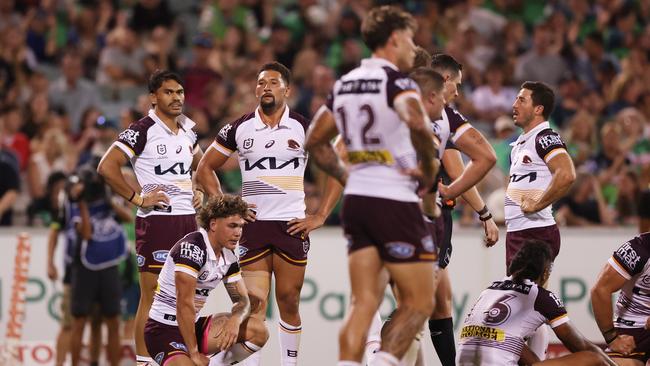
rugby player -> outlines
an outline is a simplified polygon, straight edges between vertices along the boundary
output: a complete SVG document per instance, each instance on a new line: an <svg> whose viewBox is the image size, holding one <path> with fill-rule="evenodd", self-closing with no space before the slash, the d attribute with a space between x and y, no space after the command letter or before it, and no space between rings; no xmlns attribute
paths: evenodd
<svg viewBox="0 0 650 366"><path fill-rule="evenodd" d="M608 260L600 274L596 283L591 290L591 302L595 319L607 345L606 353L619 365L640 366L645 365L650 358L650 316L650 308L647 298L650 293L650 270L648 266L650 255L650 233L645 232L628 241L619 247ZM612 310L612 295L620 290L614 314Z"/></svg>
<svg viewBox="0 0 650 366"><path fill-rule="evenodd" d="M191 174L197 167L203 153L197 146L197 137L193 130L194 122L182 115L184 100L184 91L180 77L172 72L160 70L151 75L148 86L150 103L153 107L145 117L132 123L128 128L119 134L118 138L104 155L98 167L98 171L113 191L138 207L135 224L136 236L136 246L141 292L135 323L136 358L139 365L145 365L151 361L144 343L144 325L147 319L160 271L166 259L169 250L174 243L188 233L196 230L195 208L201 205L203 195L198 187L194 188ZM134 190L127 182L121 169L128 161L132 164L141 192ZM216 182L216 175L211 178Z"/></svg>
<svg viewBox="0 0 650 366"><path fill-rule="evenodd" d="M515 366L519 364L531 365L616 365L599 347L586 340L570 322L566 311L560 299L553 293L543 288L550 274L554 255L547 243L535 240L526 240L519 251L513 256L509 269L511 275L493 283L483 291L467 316L461 329L457 366L497 366ZM542 361L526 347L525 338L545 323L551 326L556 335L569 350L574 353L559 358Z"/></svg>
<svg viewBox="0 0 650 366"><path fill-rule="evenodd" d="M362 37L374 54L336 82L326 105L318 111L308 136L307 148L318 165L345 187L342 216L345 235L349 240L348 253L352 296L350 312L339 335L339 366L360 366L369 326L382 298L386 282L380 274L385 268L398 289L401 300L391 322L383 332L380 351L376 355L372 365L397 365L432 310L435 290L436 253L432 238L427 229L418 203L420 194L431 190L438 165L435 147L429 131L429 121L421 101L417 84L404 73L412 69L415 53L415 46L412 39L416 24L412 16L396 7L384 6L372 9L362 23ZM345 146L350 167L348 172L330 142L339 132Z"/></svg>
<svg viewBox="0 0 650 366"><path fill-rule="evenodd" d="M241 237L248 206L240 197L226 195L219 198L213 198L198 212L199 230L186 235L171 248L161 271L154 299L144 333L146 346L156 363L167 366L207 366L210 362L208 355L216 354L211 365L230 365L241 361L262 347L268 338L268 333L262 321L249 317L251 305L246 287L243 281L235 249ZM198 315L210 293L221 281L234 303L231 312L202 317Z"/></svg>
<svg viewBox="0 0 650 366"><path fill-rule="evenodd" d="M309 122L299 114L290 110L286 103L291 91L291 73L285 66L277 62L272 62L262 66L258 73L255 94L260 103L254 111L223 127L199 164L197 178L211 197L222 194L218 185L210 178L236 151L243 179L242 197L253 206L254 214L249 217L250 222L244 229L239 253L245 282L252 296L266 303L270 288L271 274L275 275L275 295L280 315L278 330L281 354L281 366L297 364L302 327L299 311L300 292L302 288L310 243L307 233L323 224L319 217L305 214L304 189L303 182L307 158L307 153L304 146L306 132ZM289 224L302 223L309 229L288 234ZM263 306L251 316L264 320L267 306ZM260 357L259 353L247 360L246 365L258 365Z"/></svg>
<svg viewBox="0 0 650 366"><path fill-rule="evenodd" d="M552 214L551 204L566 194L575 179L575 168L564 143L558 133L551 129L548 119L554 107L554 93L545 83L531 81L523 83L513 106L513 121L524 131L512 145L510 175L506 191L505 206L505 215L507 232L506 239L506 264L508 268L513 257L527 239L540 239L548 244L555 260L560 250L560 233ZM533 352L543 359L548 345L547 326L542 326L532 337L529 344Z"/></svg>

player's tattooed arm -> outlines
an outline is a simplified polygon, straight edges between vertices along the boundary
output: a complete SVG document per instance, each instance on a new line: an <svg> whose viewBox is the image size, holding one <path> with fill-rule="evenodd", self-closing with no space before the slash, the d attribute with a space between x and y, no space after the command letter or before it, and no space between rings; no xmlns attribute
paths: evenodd
<svg viewBox="0 0 650 366"><path fill-rule="evenodd" d="M338 132L333 114L327 107L323 106L319 110L309 128L305 146L317 165L324 171L335 179L344 186L347 180L348 173L341 159L337 154L331 142L336 136Z"/></svg>
<svg viewBox="0 0 650 366"><path fill-rule="evenodd" d="M248 317L250 313L250 300L248 295L248 291L245 285L243 280L239 280L231 283L224 283L227 292L233 303L233 306L231 310L232 317L238 319L240 323Z"/></svg>
<svg viewBox="0 0 650 366"><path fill-rule="evenodd" d="M395 98L394 105L395 109L401 120L405 122L410 130L411 141L416 152L419 161L421 165L423 182L427 186L433 185L438 172L439 162L437 154L437 147L431 136L429 127L430 121L418 96L413 93L403 93Z"/></svg>

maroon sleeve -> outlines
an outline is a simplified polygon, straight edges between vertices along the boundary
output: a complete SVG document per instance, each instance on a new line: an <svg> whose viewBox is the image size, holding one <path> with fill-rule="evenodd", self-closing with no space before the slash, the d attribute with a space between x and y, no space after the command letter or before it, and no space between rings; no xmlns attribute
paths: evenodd
<svg viewBox="0 0 650 366"><path fill-rule="evenodd" d="M650 256L648 248L650 244L650 234L644 233L623 244L613 254L614 260L620 265L632 276L633 276L642 272Z"/></svg>
<svg viewBox="0 0 650 366"><path fill-rule="evenodd" d="M553 293L543 288L538 287L538 292L537 297L534 304L534 309L544 316L547 319L549 323L554 321L558 319L567 314L567 312L561 300Z"/></svg>
<svg viewBox="0 0 650 366"><path fill-rule="evenodd" d="M535 147L538 155L541 159L545 161L545 157L552 151L557 148L561 148L566 149L566 146L560 135L551 129L545 129L537 134L535 143Z"/></svg>
<svg viewBox="0 0 650 366"><path fill-rule="evenodd" d="M289 116L289 118L293 119L301 124L305 132L307 131L311 122L311 121L300 114L296 112L292 111L290 111Z"/></svg>
<svg viewBox="0 0 650 366"><path fill-rule="evenodd" d="M145 147L147 139L147 131L155 122L151 118L147 116L129 125L129 127L118 135L117 141L127 146L133 151L136 156L141 154Z"/></svg>
<svg viewBox="0 0 650 366"><path fill-rule="evenodd" d="M177 243L171 250L169 254L172 258L175 265L180 265L184 267L189 267L193 269L197 272L205 265L207 258L207 248L202 236L200 233L196 232L188 235Z"/></svg>
<svg viewBox="0 0 650 366"><path fill-rule="evenodd" d="M419 88L416 82L403 73L394 70L388 67L384 67L385 72L386 70L387 76L386 93L388 106L392 108L394 107L394 101L397 96L403 92L410 91L420 92Z"/></svg>
<svg viewBox="0 0 650 366"><path fill-rule="evenodd" d="M241 123L255 117L255 113L250 113L241 117L233 122L227 124L221 128L217 135L215 139L216 143L232 151L237 151L236 135L236 131L238 127Z"/></svg>
<svg viewBox="0 0 650 366"><path fill-rule="evenodd" d="M445 111L447 115L449 123L450 132L452 135L456 132L459 127L468 122L468 120L459 112L455 109L447 106L445 106Z"/></svg>

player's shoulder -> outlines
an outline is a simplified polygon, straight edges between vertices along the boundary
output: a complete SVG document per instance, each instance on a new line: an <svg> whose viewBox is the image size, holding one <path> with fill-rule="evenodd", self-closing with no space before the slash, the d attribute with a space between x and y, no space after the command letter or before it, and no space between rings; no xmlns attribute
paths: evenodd
<svg viewBox="0 0 650 366"><path fill-rule="evenodd" d="M419 90L417 84L414 80L409 77L409 75L401 71L395 69L388 66L383 66L382 68L386 74L387 82L390 86L393 84L401 89L405 90L412 89Z"/></svg>
<svg viewBox="0 0 650 366"><path fill-rule="evenodd" d="M452 122L464 123L468 121L466 117L463 115L456 109L448 105L445 105L444 110L444 115L446 115L448 120Z"/></svg>
<svg viewBox="0 0 650 366"><path fill-rule="evenodd" d="M144 117L131 123L128 128L131 129L139 131L146 131L148 130L155 125L155 121L150 117L148 116L144 116Z"/></svg>
<svg viewBox="0 0 650 366"><path fill-rule="evenodd" d="M180 249L192 249L195 247L200 250L205 250L207 245L202 234L198 231L194 231L196 232L191 232L187 234L174 245Z"/></svg>
<svg viewBox="0 0 650 366"><path fill-rule="evenodd" d="M305 131L308 129L310 122L311 121L299 113L292 110L290 110L289 113L289 119L293 120L297 122L303 127Z"/></svg>
<svg viewBox="0 0 650 366"><path fill-rule="evenodd" d="M226 124L220 129L218 133L218 137L220 137L224 140L227 140L229 135L235 133L238 128L246 122L251 121L255 118L255 112L251 112L245 114L234 120Z"/></svg>

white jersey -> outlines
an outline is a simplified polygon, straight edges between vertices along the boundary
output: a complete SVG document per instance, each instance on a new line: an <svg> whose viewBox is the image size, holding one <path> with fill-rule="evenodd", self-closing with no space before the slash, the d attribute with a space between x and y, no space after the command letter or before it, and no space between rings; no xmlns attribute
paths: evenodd
<svg viewBox="0 0 650 366"><path fill-rule="evenodd" d="M551 183L552 175L547 165L550 160L559 154L568 153L565 145L560 136L551 129L548 122L543 122L527 133L520 135L518 139L512 143L510 175L505 198L505 218L508 232L517 231L532 228L550 226L555 224L550 205L542 210L532 214L524 214L521 208L522 198L526 196L539 199Z"/></svg>
<svg viewBox="0 0 650 366"><path fill-rule="evenodd" d="M431 125L432 130L438 137L440 141L438 148L438 155L441 159L447 146L448 142L454 143L466 132L470 129L473 128L466 118L455 109L448 106L445 106L442 111L441 119L432 122Z"/></svg>
<svg viewBox="0 0 650 366"><path fill-rule="evenodd" d="M129 157L139 184L143 194L160 187L170 198L170 206L166 209L138 209L137 216L144 217L151 215L179 215L196 214L191 201L193 197L191 174L191 166L197 141L197 137L192 129L196 123L183 116L178 118L180 130L175 134L160 120L152 109L147 116L133 123L119 135L113 145L121 150Z"/></svg>
<svg viewBox="0 0 650 366"><path fill-rule="evenodd" d="M615 326L621 328L644 328L647 320L650 315L650 260L650 233L643 233L624 244L616 250L608 262L617 272L627 280L619 293L615 311Z"/></svg>
<svg viewBox="0 0 650 366"><path fill-rule="evenodd" d="M255 112L243 116L239 119L223 127L210 147L227 156L237 151L239 156L239 164L242 176L242 196L246 202L254 204L257 220L269 220L288 221L292 219L305 217L304 188L304 174L308 156L304 146L306 132L309 123L302 115L290 111L287 105L277 126L271 128L263 122L259 114L259 107Z"/></svg>
<svg viewBox="0 0 650 366"><path fill-rule="evenodd" d="M231 250L223 248L218 258L210 244L206 231L202 228L197 231L188 234L172 247L159 275L158 282L149 316L153 320L164 324L177 326L177 304L175 278L175 272L183 272L197 279L194 301L196 313L196 320L210 293L220 282L231 283L242 279L237 255Z"/></svg>
<svg viewBox="0 0 650 366"><path fill-rule="evenodd" d="M507 277L500 281L493 282L491 286L484 290L466 318L461 329L457 361L458 366L491 365L499 365L516 366L525 342L524 338L533 333L540 325L547 323L554 328L569 321L566 311L560 299L554 294L528 280L523 283L514 283L511 277Z"/></svg>
<svg viewBox="0 0 650 366"><path fill-rule="evenodd" d="M409 128L399 117L393 107L395 99L402 93L419 93L419 89L414 81L399 71L396 66L384 59L378 58L363 59L361 65L340 78L335 84L326 105L334 114L337 126L347 148L350 171L344 194L376 197L408 202L419 202L416 192L417 183L414 179L404 174L402 170L417 167L416 153L411 143Z"/></svg>

